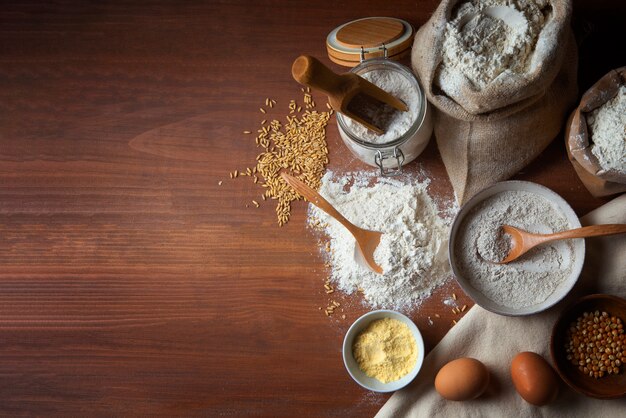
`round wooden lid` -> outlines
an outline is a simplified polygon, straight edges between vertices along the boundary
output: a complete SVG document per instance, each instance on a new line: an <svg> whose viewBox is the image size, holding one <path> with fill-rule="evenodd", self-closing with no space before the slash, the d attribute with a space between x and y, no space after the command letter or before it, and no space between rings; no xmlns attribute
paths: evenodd
<svg viewBox="0 0 626 418"><path fill-rule="evenodd" d="M383 44L387 50L387 56L391 59L399 59L409 54L414 32L412 25L405 21L400 19L385 17L370 17L349 22L333 30L327 37L327 51L331 60L343 66L352 67L358 65L361 60L361 51L363 47L364 59L376 58L384 56Z"/></svg>
<svg viewBox="0 0 626 418"><path fill-rule="evenodd" d="M350 48L360 48L362 46L365 48L377 47L384 43L388 44L399 38L404 33L404 26L401 21L388 18L367 18L351 22L343 26L337 31L336 38L339 43L344 46Z"/></svg>

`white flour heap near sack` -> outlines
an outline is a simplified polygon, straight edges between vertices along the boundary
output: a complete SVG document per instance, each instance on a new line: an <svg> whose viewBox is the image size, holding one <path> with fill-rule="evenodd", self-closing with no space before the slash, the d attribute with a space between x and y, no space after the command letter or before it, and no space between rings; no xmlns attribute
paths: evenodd
<svg viewBox="0 0 626 418"><path fill-rule="evenodd" d="M334 179L332 172L327 172L323 178L319 192L349 220L360 227L384 233L374 257L383 270L383 275L379 275L358 264L354 259L355 242L353 237L343 226L313 205L309 205L309 224L322 227L330 238L329 260L331 267L331 279L339 289L349 294L359 290L363 292L365 299L372 307L406 310L426 297L449 276L447 257L447 245L449 221L440 217L437 207L427 192L428 181L405 184L388 178L379 178L374 185L375 175L368 173L359 173Z"/></svg>
<svg viewBox="0 0 626 418"><path fill-rule="evenodd" d="M598 160L603 169L608 170L612 169L626 173L626 86L622 85L614 98L607 102L599 108L591 112L587 117L593 144L591 151Z"/></svg>
<svg viewBox="0 0 626 418"><path fill-rule="evenodd" d="M457 89L462 77L469 79L479 91L503 73L522 73L526 71L538 36L543 26L545 19L541 9L549 2L545 1L521 0L516 1L504 0L476 0L460 4L446 30L443 47L443 64L438 75L438 84L445 91L454 94L452 90Z"/></svg>

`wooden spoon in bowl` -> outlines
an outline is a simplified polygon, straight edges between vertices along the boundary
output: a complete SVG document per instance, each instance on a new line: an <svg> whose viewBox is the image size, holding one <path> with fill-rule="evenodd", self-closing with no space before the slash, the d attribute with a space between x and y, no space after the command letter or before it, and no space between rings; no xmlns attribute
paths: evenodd
<svg viewBox="0 0 626 418"><path fill-rule="evenodd" d="M578 228L550 234L538 234L532 233L507 225L502 226L503 232L511 236L511 244L508 255L502 260L494 263L499 264L505 264L515 260L536 246L551 241L567 239L610 235L626 233L626 224L606 224L604 225L596 225Z"/></svg>
<svg viewBox="0 0 626 418"><path fill-rule="evenodd" d="M343 225L354 237L356 241L356 247L371 270L379 274L383 273L382 269L374 260L374 253L380 242L382 232L371 231L360 228L351 223L342 215L326 200L321 195L304 183L296 178L282 171L281 176L289 185L313 204L324 211Z"/></svg>

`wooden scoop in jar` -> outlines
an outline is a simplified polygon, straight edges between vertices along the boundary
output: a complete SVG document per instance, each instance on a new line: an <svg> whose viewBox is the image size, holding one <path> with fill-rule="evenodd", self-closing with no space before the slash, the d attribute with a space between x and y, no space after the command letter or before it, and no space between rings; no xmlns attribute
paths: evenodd
<svg viewBox="0 0 626 418"><path fill-rule="evenodd" d="M604 225L595 225L549 234L538 234L532 233L507 225L502 225L502 230L511 237L511 243L509 252L505 258L494 263L499 264L505 264L515 260L533 248L541 244L557 240L602 236L626 233L626 224L606 224Z"/></svg>
<svg viewBox="0 0 626 418"><path fill-rule="evenodd" d="M329 102L333 109L342 113L380 135L384 133L384 126L377 126L380 122L373 119L370 115L376 114L376 110L382 106L387 105L401 111L408 111L407 105L392 95L354 73L336 74L314 57L303 55L295 60L292 66L292 74L295 80L304 85L323 92L328 95Z"/></svg>
<svg viewBox="0 0 626 418"><path fill-rule="evenodd" d="M374 253L380 242L382 236L382 232L371 231L360 228L350 222L342 215L326 200L318 193L303 182L282 171L281 176L291 187L307 199L308 201L324 211L343 225L354 237L356 241L356 248L359 251L368 267L378 274L382 274L383 270L374 260Z"/></svg>

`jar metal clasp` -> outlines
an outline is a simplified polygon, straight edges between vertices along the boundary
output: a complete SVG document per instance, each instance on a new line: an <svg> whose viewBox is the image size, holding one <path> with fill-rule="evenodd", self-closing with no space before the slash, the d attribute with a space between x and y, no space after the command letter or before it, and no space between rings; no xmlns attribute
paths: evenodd
<svg viewBox="0 0 626 418"><path fill-rule="evenodd" d="M384 56L384 60L388 58L388 51L386 47L385 43L382 43L380 47L378 47L378 49L383 51ZM363 63L361 62L365 61L365 50L363 46L361 46L360 49L360 62Z"/></svg>
<svg viewBox="0 0 626 418"><path fill-rule="evenodd" d="M401 150L397 146L391 151L382 151L378 150L374 157L375 164L379 167L381 176L394 176L399 175L402 171L402 167L405 159L404 155ZM395 158L397 166L396 168L389 167L385 168L384 161L391 158Z"/></svg>

